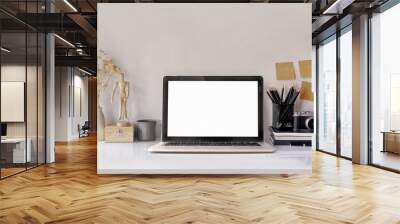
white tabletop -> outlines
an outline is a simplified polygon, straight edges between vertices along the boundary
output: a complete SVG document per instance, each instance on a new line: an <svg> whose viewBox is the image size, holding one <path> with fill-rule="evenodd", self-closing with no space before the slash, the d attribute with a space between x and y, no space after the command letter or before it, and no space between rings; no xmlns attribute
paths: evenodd
<svg viewBox="0 0 400 224"><path fill-rule="evenodd" d="M99 174L282 174L305 173L311 173L311 147L298 147L282 146L276 147L277 151L273 153L240 153L236 154L232 153L227 154L209 153L154 153L148 152L147 148L157 142L112 143L98 142L97 167Z"/></svg>
<svg viewBox="0 0 400 224"><path fill-rule="evenodd" d="M14 144L18 143L25 142L26 139L24 138L3 138L5 139L1 139L1 143L7 143ZM30 140L29 138L28 141Z"/></svg>

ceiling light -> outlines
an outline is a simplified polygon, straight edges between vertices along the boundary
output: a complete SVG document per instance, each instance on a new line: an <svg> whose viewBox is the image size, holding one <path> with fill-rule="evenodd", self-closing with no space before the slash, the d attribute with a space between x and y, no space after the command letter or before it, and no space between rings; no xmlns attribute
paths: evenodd
<svg viewBox="0 0 400 224"><path fill-rule="evenodd" d="M68 41L62 37L56 34L53 35L58 38L58 39L62 41L68 45L73 48L75 48L75 45Z"/></svg>
<svg viewBox="0 0 400 224"><path fill-rule="evenodd" d="M94 75L93 74L85 70L78 67L78 70L86 74L92 76L90 75Z"/></svg>
<svg viewBox="0 0 400 224"><path fill-rule="evenodd" d="M10 53L12 51L4 47L1 47L1 49L0 47L1 51L3 51L7 53Z"/></svg>
<svg viewBox="0 0 400 224"><path fill-rule="evenodd" d="M78 10L67 0L63 0L65 4L67 4L74 12L78 12Z"/></svg>

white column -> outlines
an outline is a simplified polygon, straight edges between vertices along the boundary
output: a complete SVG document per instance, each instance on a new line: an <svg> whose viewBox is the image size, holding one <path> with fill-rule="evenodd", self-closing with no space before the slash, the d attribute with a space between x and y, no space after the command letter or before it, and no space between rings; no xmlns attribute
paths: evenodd
<svg viewBox="0 0 400 224"><path fill-rule="evenodd" d="M46 39L47 37L47 43L46 41L47 49L46 55L47 59L47 70L46 83L47 87L46 92L46 102L47 100L46 113L47 117L46 118L46 141L47 145L46 152L46 163L51 163L55 161L55 146L54 142L55 130L55 49L54 34L47 34Z"/></svg>
<svg viewBox="0 0 400 224"><path fill-rule="evenodd" d="M352 91L353 97L352 106L352 146L353 148L352 155L354 163L363 164L368 164L368 15L363 15L353 20L352 28L353 30L352 38L353 50L352 48L353 56L353 70Z"/></svg>

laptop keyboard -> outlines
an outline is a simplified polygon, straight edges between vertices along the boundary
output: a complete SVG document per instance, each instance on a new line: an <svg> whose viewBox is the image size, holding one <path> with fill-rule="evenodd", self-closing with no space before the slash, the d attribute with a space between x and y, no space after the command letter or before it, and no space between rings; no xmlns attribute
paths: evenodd
<svg viewBox="0 0 400 224"><path fill-rule="evenodd" d="M254 142L168 142L164 144L166 145L164 146L262 146L258 143Z"/></svg>

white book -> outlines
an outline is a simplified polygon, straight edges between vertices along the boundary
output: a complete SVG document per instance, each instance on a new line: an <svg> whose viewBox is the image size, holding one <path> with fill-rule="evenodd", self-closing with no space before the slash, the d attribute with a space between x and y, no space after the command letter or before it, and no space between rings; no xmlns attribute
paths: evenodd
<svg viewBox="0 0 400 224"><path fill-rule="evenodd" d="M313 133L309 133L295 132L276 132L272 131L272 134L277 137L279 136L280 137L308 137L312 138L313 137Z"/></svg>
<svg viewBox="0 0 400 224"><path fill-rule="evenodd" d="M272 137L276 140L297 141L295 140L300 141L311 141L312 139L312 135L311 137L305 136L274 136Z"/></svg>

